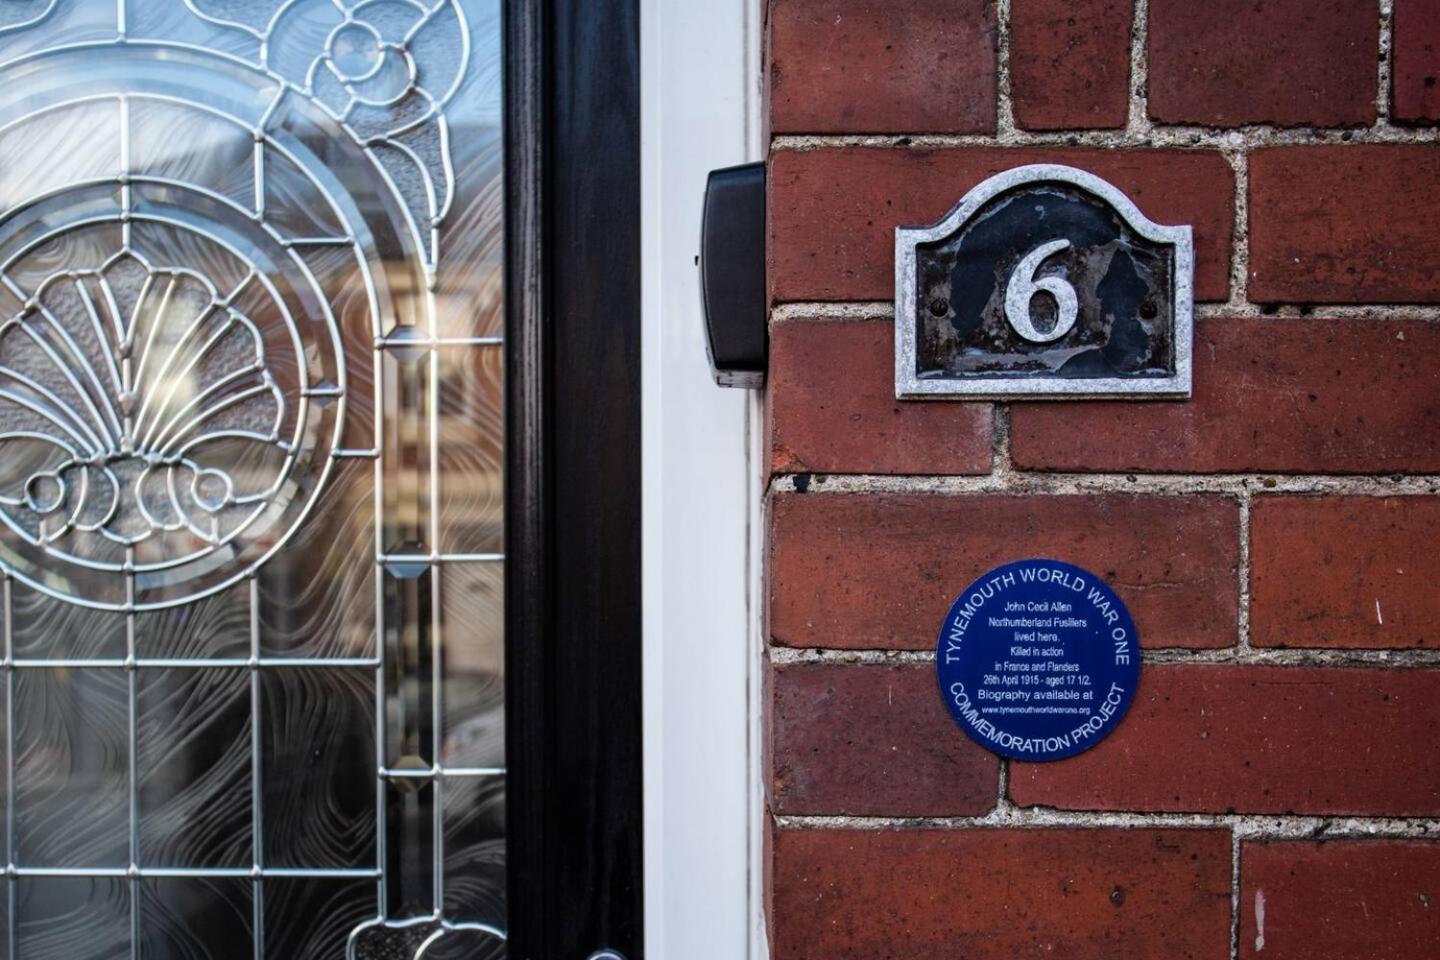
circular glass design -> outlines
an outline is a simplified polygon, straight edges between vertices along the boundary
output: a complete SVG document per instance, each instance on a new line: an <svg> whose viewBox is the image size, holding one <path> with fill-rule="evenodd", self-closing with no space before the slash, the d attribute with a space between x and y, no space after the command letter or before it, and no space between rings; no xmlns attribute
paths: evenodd
<svg viewBox="0 0 1440 960"><path fill-rule="evenodd" d="M125 178L123 199L113 184L81 186L39 198L0 221L0 269L12 306L0 320L0 558L16 577L47 593L90 606L144 609L183 603L235 583L281 546L308 512L327 476L343 411L343 363L328 303L301 260L265 223L185 185Z"/></svg>
<svg viewBox="0 0 1440 960"><path fill-rule="evenodd" d="M383 55L380 38L374 28L366 24L351 21L340 26L331 34L328 50L330 60L341 80L356 81L367 79L380 69Z"/></svg>

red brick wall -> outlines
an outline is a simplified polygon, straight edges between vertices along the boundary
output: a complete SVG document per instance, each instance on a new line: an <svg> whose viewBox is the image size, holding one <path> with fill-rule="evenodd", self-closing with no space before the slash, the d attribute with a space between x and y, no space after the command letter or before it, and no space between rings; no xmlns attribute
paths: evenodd
<svg viewBox="0 0 1440 960"><path fill-rule="evenodd" d="M1034 956L1421 960L1440 950L1440 612L1440 0L767 0L771 371L768 390L768 931L776 960L919 960ZM987 174L1040 159L1071 163L1116 182L1154 221L1195 225L1197 310L1194 397L1187 402L978 403L898 402L893 398L893 228L934 221ZM1147 650L1140 689L1127 720L1095 750L1054 764L1007 763L979 749L950 720L934 683L934 635L954 594L992 565L1037 554L1067 559L1104 575L1132 609Z"/></svg>

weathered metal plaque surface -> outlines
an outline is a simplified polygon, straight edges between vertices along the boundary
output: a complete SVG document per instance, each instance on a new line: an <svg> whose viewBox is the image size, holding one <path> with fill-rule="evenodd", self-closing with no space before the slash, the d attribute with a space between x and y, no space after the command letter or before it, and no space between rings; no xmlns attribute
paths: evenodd
<svg viewBox="0 0 1440 960"><path fill-rule="evenodd" d="M1191 381L1193 247L1190 226L1161 226L1150 221L1114 186L1084 171L1059 165L1031 165L1003 172L976 186L943 220L929 227L898 227L896 242L896 389L898 397L1189 397Z"/></svg>

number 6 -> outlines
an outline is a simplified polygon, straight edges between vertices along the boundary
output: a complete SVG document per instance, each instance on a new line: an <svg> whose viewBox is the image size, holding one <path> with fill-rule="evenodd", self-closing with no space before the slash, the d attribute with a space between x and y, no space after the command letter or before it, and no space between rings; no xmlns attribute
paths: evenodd
<svg viewBox="0 0 1440 960"><path fill-rule="evenodd" d="M1007 321L1022 338L1037 343L1046 343L1059 339L1071 330L1077 320L1078 306L1076 294L1072 285L1060 276L1048 276L1035 281L1034 275L1042 262L1052 254L1070 247L1070 240L1058 239L1041 245L1022 258L1014 269L1006 286L1004 311ZM1031 317L1031 298L1040 291L1048 293L1055 299L1058 310L1056 321L1052 329L1045 333L1037 329Z"/></svg>

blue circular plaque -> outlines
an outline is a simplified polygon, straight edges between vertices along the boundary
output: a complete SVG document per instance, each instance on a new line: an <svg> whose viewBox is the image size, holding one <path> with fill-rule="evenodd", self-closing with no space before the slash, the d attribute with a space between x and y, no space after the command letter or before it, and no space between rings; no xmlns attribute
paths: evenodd
<svg viewBox="0 0 1440 960"><path fill-rule="evenodd" d="M1025 559L996 568L979 577L955 600L940 630L937 648L937 669L940 691L955 722L985 749L1015 760L1046 761L1070 757L1096 745L1114 730L1133 700L1140 672L1140 641L1129 611L1102 578L1074 565L1050 559Z"/></svg>

